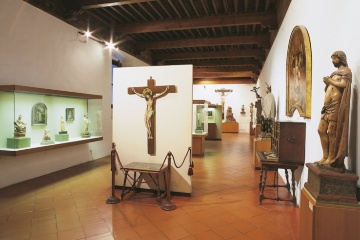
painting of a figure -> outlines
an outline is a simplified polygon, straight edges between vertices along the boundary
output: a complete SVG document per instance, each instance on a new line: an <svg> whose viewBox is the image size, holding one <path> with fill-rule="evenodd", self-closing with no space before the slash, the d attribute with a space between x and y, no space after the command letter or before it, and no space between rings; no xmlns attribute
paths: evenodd
<svg viewBox="0 0 360 240"><path fill-rule="evenodd" d="M33 106L32 111L32 125L46 125L47 123L47 108L45 104L43 103L37 103Z"/></svg>
<svg viewBox="0 0 360 240"><path fill-rule="evenodd" d="M75 109L73 108L66 108L65 117L66 115L66 121L74 121L75 119Z"/></svg>
<svg viewBox="0 0 360 240"><path fill-rule="evenodd" d="M293 30L290 39L288 47L287 58L287 86L286 113L287 116L293 116L295 110L299 111L299 115L303 117L310 118L311 116L311 81L312 83L311 74L311 49L309 36L307 31L305 27L301 26L296 26Z"/></svg>

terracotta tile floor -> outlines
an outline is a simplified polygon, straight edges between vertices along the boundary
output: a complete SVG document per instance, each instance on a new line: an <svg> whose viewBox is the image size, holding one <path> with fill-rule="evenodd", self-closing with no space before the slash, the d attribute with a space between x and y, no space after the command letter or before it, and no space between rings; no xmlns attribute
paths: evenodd
<svg viewBox="0 0 360 240"><path fill-rule="evenodd" d="M223 141L205 141L205 155L201 157L194 157L194 175L192 179L193 188L192 197L173 196L171 200L178 207L172 211L163 211L156 205L154 196L149 193L139 193L127 200L114 205L109 205L104 202L111 194L111 182L110 161L109 157L83 164L8 187L0 189L0 240L23 240L28 239L35 240L46 240L59 239L63 240L82 239L92 240L119 239L202 239L206 240L225 239L257 239L261 240L272 239L282 240L299 239L299 229L300 213L299 208L294 208L290 202L280 202L264 199L262 205L258 205L259 191L258 187L259 179L259 170L254 170L252 163L252 137L247 134L229 134L223 134ZM286 189L280 191L281 196L288 196ZM268 188L266 194L274 194L274 189ZM120 197L120 191L116 189L116 195Z"/></svg>

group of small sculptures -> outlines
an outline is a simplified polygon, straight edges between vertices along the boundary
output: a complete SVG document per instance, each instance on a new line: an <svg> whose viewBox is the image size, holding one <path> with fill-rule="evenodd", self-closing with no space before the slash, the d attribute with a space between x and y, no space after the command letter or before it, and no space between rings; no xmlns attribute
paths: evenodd
<svg viewBox="0 0 360 240"><path fill-rule="evenodd" d="M14 137L17 138L25 137L26 135L26 129L27 123L23 121L22 116L23 115L19 115L17 120L14 123ZM84 128L82 134L81 132L81 136L84 138L90 137L91 135L89 131L89 124L91 123L89 119L88 118L88 114L84 114ZM45 129L44 128L44 132L41 143L45 144L49 144L54 143L54 142L49 135L50 131L51 130ZM61 116L60 121L60 130L59 134L67 134L67 132L65 128L65 120L63 116Z"/></svg>

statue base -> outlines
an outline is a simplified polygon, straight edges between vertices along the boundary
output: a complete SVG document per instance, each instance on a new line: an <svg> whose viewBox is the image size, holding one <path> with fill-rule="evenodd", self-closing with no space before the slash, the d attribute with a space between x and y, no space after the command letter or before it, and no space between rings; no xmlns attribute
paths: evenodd
<svg viewBox="0 0 360 240"><path fill-rule="evenodd" d="M12 138L7 138L7 148L18 149L30 147L31 143L31 139L28 137L16 137Z"/></svg>
<svg viewBox="0 0 360 240"><path fill-rule="evenodd" d="M55 141L62 142L69 141L69 134L65 134L61 133L59 134L55 134Z"/></svg>
<svg viewBox="0 0 360 240"><path fill-rule="evenodd" d="M307 163L306 165L308 168L308 181L303 185L307 190L315 199L317 201L337 202L346 203L357 204L357 200L356 196L357 188L356 188L359 177L354 173L347 170L343 173L331 171L320 167L314 163Z"/></svg>
<svg viewBox="0 0 360 240"><path fill-rule="evenodd" d="M67 134L67 131L60 131L59 134Z"/></svg>
<svg viewBox="0 0 360 240"><path fill-rule="evenodd" d="M55 143L55 142L51 140L48 140L40 142L41 145L50 145Z"/></svg>
<svg viewBox="0 0 360 240"><path fill-rule="evenodd" d="M81 132L81 137L84 138L88 138L92 135L88 132L83 132L82 134Z"/></svg>
<svg viewBox="0 0 360 240"><path fill-rule="evenodd" d="M203 129L200 127L198 127L195 129L195 133L201 133L199 134L203 133Z"/></svg>

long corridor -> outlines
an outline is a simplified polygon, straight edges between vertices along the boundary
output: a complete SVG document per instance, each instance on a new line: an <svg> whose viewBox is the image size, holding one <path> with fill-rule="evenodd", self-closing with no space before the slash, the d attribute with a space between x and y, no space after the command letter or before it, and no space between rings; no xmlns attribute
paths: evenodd
<svg viewBox="0 0 360 240"><path fill-rule="evenodd" d="M171 200L178 207L172 211L163 211L155 203L154 195L143 193L137 193L133 200L129 199L114 205L109 205L104 202L111 194L111 182L110 157L86 163L8 187L0 189L0 240L41 240L59 239L63 240L82 239L90 240L121 239L152 239L156 240L167 239L202 239L206 240L227 239L251 239L264 240L271 239L284 240L299 239L300 210L289 202L281 202L269 200L263 200L262 205L258 205L259 193L259 170L254 170L252 162L253 149L252 145L253 137L248 134L239 134L223 133L223 141L205 141L205 155L193 158L195 166L192 181L193 190L192 197L173 196ZM289 197L288 191L285 189L280 191L281 197ZM274 194L274 189L267 188L266 195ZM116 190L116 195L120 197L120 190Z"/></svg>

